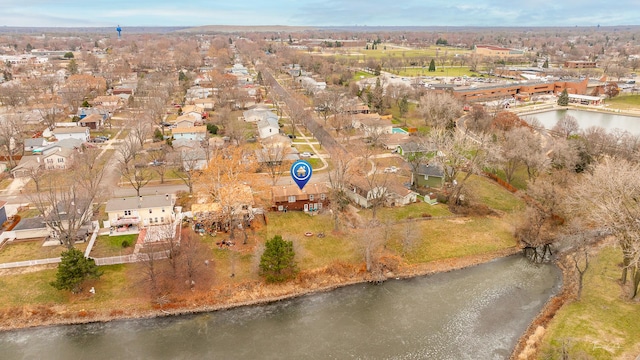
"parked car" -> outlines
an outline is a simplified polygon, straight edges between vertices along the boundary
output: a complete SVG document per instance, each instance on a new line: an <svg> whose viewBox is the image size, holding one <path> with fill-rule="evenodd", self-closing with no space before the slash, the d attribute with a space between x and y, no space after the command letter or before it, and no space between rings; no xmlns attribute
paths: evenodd
<svg viewBox="0 0 640 360"><path fill-rule="evenodd" d="M384 169L384 173L397 173L399 169L395 166L390 166L392 167L388 167Z"/></svg>
<svg viewBox="0 0 640 360"><path fill-rule="evenodd" d="M96 136L97 139L101 139L105 141L109 141L110 138L107 136Z"/></svg>
<svg viewBox="0 0 640 360"><path fill-rule="evenodd" d="M300 154L300 157L309 157L313 156L313 153L308 152L304 152Z"/></svg>
<svg viewBox="0 0 640 360"><path fill-rule="evenodd" d="M148 166L159 166L164 164L164 162L163 161L155 160L153 161L148 163Z"/></svg>
<svg viewBox="0 0 640 360"><path fill-rule="evenodd" d="M103 143L107 141L101 138L96 138L98 137L94 138L93 138L89 140L90 142L95 143Z"/></svg>

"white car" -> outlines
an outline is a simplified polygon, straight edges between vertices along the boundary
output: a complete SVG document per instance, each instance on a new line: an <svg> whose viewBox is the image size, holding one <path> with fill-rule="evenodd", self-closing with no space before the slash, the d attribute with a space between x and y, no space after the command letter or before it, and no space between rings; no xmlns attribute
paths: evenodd
<svg viewBox="0 0 640 360"><path fill-rule="evenodd" d="M313 154L309 152L304 152L300 154L300 157L311 157Z"/></svg>
<svg viewBox="0 0 640 360"><path fill-rule="evenodd" d="M384 169L384 173L397 173L399 169L400 168L398 168L394 166L390 166L392 167L388 167Z"/></svg>

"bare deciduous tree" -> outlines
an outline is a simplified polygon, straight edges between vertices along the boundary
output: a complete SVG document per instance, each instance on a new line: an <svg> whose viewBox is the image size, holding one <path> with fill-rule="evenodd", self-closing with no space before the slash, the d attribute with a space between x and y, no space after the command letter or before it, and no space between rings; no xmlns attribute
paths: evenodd
<svg viewBox="0 0 640 360"><path fill-rule="evenodd" d="M104 173L104 166L99 160L99 151L91 149L85 149L82 153L76 154L72 166L56 177L49 177L46 191L29 194L29 199L44 217L46 225L55 231L62 243L71 248L80 229L93 215L92 207L95 200L99 197L101 189L100 183Z"/></svg>
<svg viewBox="0 0 640 360"><path fill-rule="evenodd" d="M623 284L627 284L628 277L631 277L631 299L637 295L640 282L640 226L638 222L640 218L640 176L640 164L613 158L606 158L595 166L592 172L585 173L579 184L574 187L573 195L567 200L576 217L581 216L595 225L607 230L616 237L622 251L623 261L621 280Z"/></svg>

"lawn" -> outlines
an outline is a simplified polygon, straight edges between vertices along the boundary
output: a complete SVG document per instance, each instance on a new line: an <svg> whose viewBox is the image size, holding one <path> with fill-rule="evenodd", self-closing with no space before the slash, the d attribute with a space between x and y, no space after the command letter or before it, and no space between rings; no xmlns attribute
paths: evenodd
<svg viewBox="0 0 640 360"><path fill-rule="evenodd" d="M0 190L4 190L4 189L8 188L8 186L12 183L13 179L11 178L5 178L0 181Z"/></svg>
<svg viewBox="0 0 640 360"><path fill-rule="evenodd" d="M400 226L415 226L414 235L418 239L412 249L407 253L406 260L411 263L418 263L485 253L515 246L516 242L513 236L513 227L507 222L499 218L472 217L472 218L437 219L426 221L418 221ZM401 246L397 240L390 245L400 253ZM400 228L396 236L401 238L404 230Z"/></svg>
<svg viewBox="0 0 640 360"><path fill-rule="evenodd" d="M584 285L581 300L566 305L559 311L551 322L543 341L541 358L561 358L560 351L564 341L571 358L620 359L634 359L640 350L640 304L622 299L622 292L618 282L621 274L620 264L622 261L621 250L612 246L603 249L598 255L592 258L584 279Z"/></svg>
<svg viewBox="0 0 640 360"><path fill-rule="evenodd" d="M620 109L624 110L633 109L640 109L640 95L622 95L611 99L607 99L606 102L609 108Z"/></svg>
<svg viewBox="0 0 640 360"><path fill-rule="evenodd" d="M354 75L353 80L359 80L363 78L367 78L376 77L373 74L361 71L356 71Z"/></svg>
<svg viewBox="0 0 640 360"><path fill-rule="evenodd" d="M283 239L293 241L299 263L300 269L311 269L329 265L337 261L342 261L351 263L360 260L358 252L353 250L356 242L351 234L334 234L333 229L333 222L328 214L323 214L311 216L302 212L291 211L286 213L280 212L268 213L268 226L260 230L259 238L269 239L276 235L281 235ZM322 238L318 238L317 234L322 232L326 235ZM306 232L311 232L314 236L306 237Z"/></svg>
<svg viewBox="0 0 640 360"><path fill-rule="evenodd" d="M392 208L384 208L378 209L376 217L382 221L389 219L396 221L411 219L416 219L423 218L426 213L433 217L448 216L452 215L447 206L443 204L431 205L424 202L418 202L407 206ZM371 210L361 210L360 215L367 218L371 218Z"/></svg>
<svg viewBox="0 0 640 360"><path fill-rule="evenodd" d="M132 254L139 234L128 234L126 235L116 236L102 235L98 236L90 255L93 257L106 257ZM130 246L125 247L121 244L126 241Z"/></svg>
<svg viewBox="0 0 640 360"><path fill-rule="evenodd" d="M68 249L64 246L60 245L56 246L42 246L44 239L40 239L38 240L12 242L5 244L0 253L0 263L5 263L30 260L42 259L59 257L62 252ZM89 242L75 244L76 248L84 252Z"/></svg>
<svg viewBox="0 0 640 360"><path fill-rule="evenodd" d="M466 186L476 200L484 204L493 209L508 212L514 212L524 209L524 201L519 198L490 179L473 175L466 181Z"/></svg>
<svg viewBox="0 0 640 360"><path fill-rule="evenodd" d="M444 76L451 77L460 77L464 76L473 77L477 76L484 77L476 72L471 71L468 66L459 67L461 66L448 66L442 67L436 66L436 71L432 72L428 72L428 66L423 68L421 67L413 67L401 68L393 72L400 76L425 76L440 77Z"/></svg>

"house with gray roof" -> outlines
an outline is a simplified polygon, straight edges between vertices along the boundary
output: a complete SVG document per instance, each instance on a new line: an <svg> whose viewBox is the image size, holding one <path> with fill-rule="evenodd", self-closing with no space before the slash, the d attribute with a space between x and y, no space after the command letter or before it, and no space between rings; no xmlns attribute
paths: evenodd
<svg viewBox="0 0 640 360"><path fill-rule="evenodd" d="M162 225L171 224L175 219L174 204L175 206L175 198L169 193L164 195L151 195L136 197L127 197L113 198L107 202L105 210L109 218L109 224L112 229L111 235L116 235L120 232L137 232L140 228L156 225Z"/></svg>
<svg viewBox="0 0 640 360"><path fill-rule="evenodd" d="M427 187L440 188L444 184L444 180L445 176L443 169L440 165L432 164L421 164L416 171L412 173L412 179L411 184L417 187Z"/></svg>

